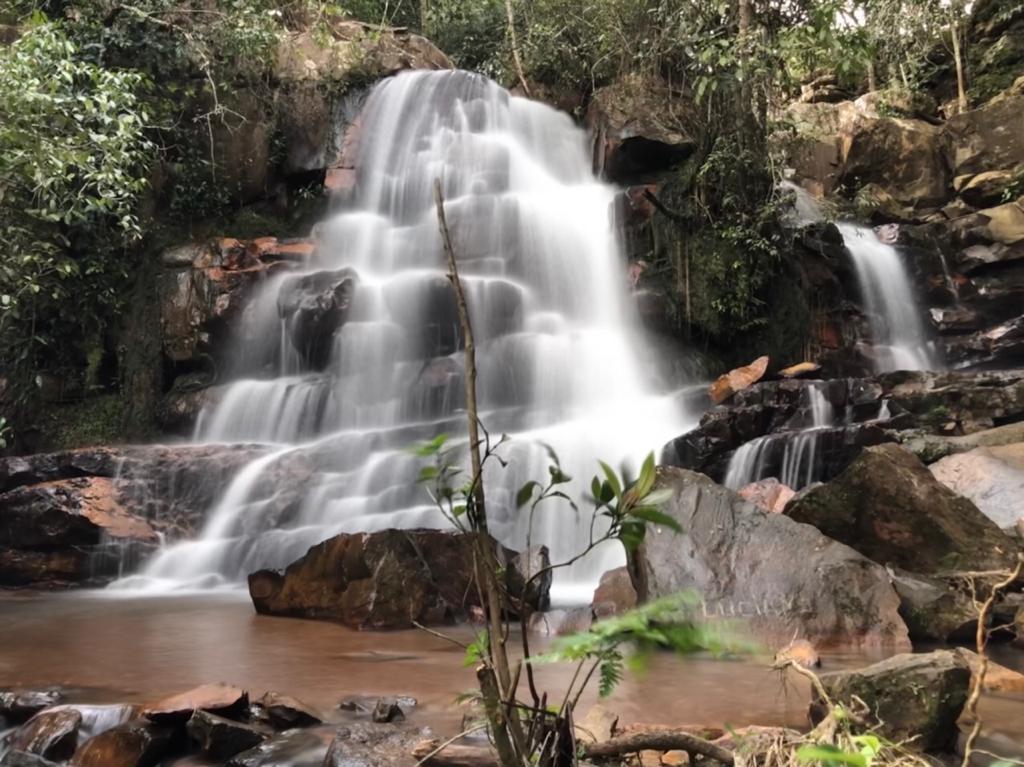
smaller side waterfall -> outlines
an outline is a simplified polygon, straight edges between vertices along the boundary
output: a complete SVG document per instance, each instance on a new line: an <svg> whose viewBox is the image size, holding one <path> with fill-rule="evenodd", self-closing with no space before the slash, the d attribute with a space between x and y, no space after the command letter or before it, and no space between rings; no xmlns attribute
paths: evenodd
<svg viewBox="0 0 1024 767"><path fill-rule="evenodd" d="M834 424L834 410L826 396L823 382L814 382L805 389L806 401L804 408L798 416L806 425L797 431L789 431L760 437L744 444L736 450L730 460L724 483L729 488L737 490L749 483L775 475L782 483L795 490L800 489L819 479L821 475L819 444L822 433Z"/></svg>
<svg viewBox="0 0 1024 767"><path fill-rule="evenodd" d="M879 353L876 365L879 371L936 369L938 366L927 337L916 299L907 274L898 252L893 246L882 242L870 228L850 223L838 223L837 227L854 262L863 302L870 321L874 344Z"/></svg>

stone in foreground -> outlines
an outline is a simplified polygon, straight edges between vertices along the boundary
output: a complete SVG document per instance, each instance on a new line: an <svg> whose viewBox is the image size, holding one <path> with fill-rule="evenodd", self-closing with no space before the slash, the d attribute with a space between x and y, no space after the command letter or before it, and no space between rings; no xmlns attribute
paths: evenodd
<svg viewBox="0 0 1024 767"><path fill-rule="evenodd" d="M674 492L662 510L682 525L682 535L659 525L650 525L645 539L631 559L631 571L641 602L692 588L703 595L708 615L744 619L759 639L781 646L797 635L820 647L830 644L907 647L907 629L898 613L899 601L885 570L850 548L828 538L809 525L798 524L784 515L764 513L729 489L719 486L702 474L682 469L661 467L658 482Z"/></svg>
<svg viewBox="0 0 1024 767"><path fill-rule="evenodd" d="M916 456L894 443L868 447L844 472L827 484L811 488L789 504L787 514L794 520L812 525L829 537L848 545L876 562L902 568L913 573L932 574L961 570L980 571L1006 569L1016 548L1015 543L973 504L938 482Z"/></svg>
<svg viewBox="0 0 1024 767"><path fill-rule="evenodd" d="M311 547L307 553L282 571L261 570L249 576L249 591L257 613L334 620L357 629L388 629L411 628L414 623L438 625L452 621L478 602L476 589L472 587L472 556L469 536L434 530L389 530L373 533L341 534ZM547 563L547 549L527 558L498 547L498 560L506 565L509 593L520 594L524 580L522 562ZM530 588L529 608L537 609L547 601L547 578L538 578Z"/></svg>
<svg viewBox="0 0 1024 767"><path fill-rule="evenodd" d="M187 722L187 732L191 739L196 742L202 751L215 759L225 759L252 748L263 742L268 736L257 728L203 711L197 710Z"/></svg>
<svg viewBox="0 0 1024 767"><path fill-rule="evenodd" d="M968 663L958 653L943 650L925 654L901 654L859 670L823 675L820 680L833 702L858 710L854 696L867 705L868 713L878 724L880 734L895 742L913 741L907 744L914 748L929 751L946 749L952 746L958 733L956 724L967 699L971 675ZM822 711L822 702L818 700L812 703L812 714Z"/></svg>
<svg viewBox="0 0 1024 767"><path fill-rule="evenodd" d="M220 716L237 719L245 716L249 703L248 694L244 690L222 683L212 683L203 685L165 699L146 707L143 712L146 718L158 723L180 724L185 722L197 711L206 711Z"/></svg>

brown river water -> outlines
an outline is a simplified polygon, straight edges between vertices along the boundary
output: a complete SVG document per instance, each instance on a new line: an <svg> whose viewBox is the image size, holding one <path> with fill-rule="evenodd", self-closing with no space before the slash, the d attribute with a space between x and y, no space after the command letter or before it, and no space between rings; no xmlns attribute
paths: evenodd
<svg viewBox="0 0 1024 767"><path fill-rule="evenodd" d="M139 598L79 592L68 594L0 594L0 687L57 685L70 688L70 698L81 703L146 702L207 682L225 681L245 688L257 696L269 688L293 695L328 713L342 698L355 695L409 695L419 700L412 719L444 733L456 733L463 713L454 698L473 687L473 673L463 665L463 649L421 631L360 633L332 623L256 615L244 593ZM606 704L618 713L622 723L805 726L808 691L803 679L784 677L769 668L767 655L730 660L701 656L683 658L667 655L656 656L640 674L629 674ZM1024 753L1024 695L987 695L981 703L987 731L1018 741ZM823 671L865 664L883 656L824 654ZM564 689L572 673L569 667L545 666L540 681L549 690ZM1003 647L995 651L996 660L1024 671L1024 653ZM461 641L470 639L473 631L463 626L446 630Z"/></svg>

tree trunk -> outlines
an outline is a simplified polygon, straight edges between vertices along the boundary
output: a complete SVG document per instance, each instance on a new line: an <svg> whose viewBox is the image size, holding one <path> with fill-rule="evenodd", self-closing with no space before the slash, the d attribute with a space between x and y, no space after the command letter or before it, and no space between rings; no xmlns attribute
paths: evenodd
<svg viewBox="0 0 1024 767"><path fill-rule="evenodd" d="M956 17L956 9L951 7L950 31L957 78L958 112L961 113L968 111L968 105L966 93L965 78L959 28Z"/></svg>
<svg viewBox="0 0 1024 767"><path fill-rule="evenodd" d="M428 0L420 0L419 5L420 31L423 36L428 36Z"/></svg>
<svg viewBox="0 0 1024 767"><path fill-rule="evenodd" d="M530 96L530 90L525 77L518 42L517 34L515 28L514 14L512 4L512 0L505 0L505 5L507 20L507 26L511 50L514 64L520 83L525 95Z"/></svg>

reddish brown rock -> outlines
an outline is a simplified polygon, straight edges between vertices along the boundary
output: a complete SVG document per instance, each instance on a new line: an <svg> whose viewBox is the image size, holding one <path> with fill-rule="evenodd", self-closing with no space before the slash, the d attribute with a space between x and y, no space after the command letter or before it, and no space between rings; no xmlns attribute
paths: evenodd
<svg viewBox="0 0 1024 767"><path fill-rule="evenodd" d="M794 639L785 647L777 652L774 659L774 665L780 665L790 661L797 665L807 669L817 668L821 665L820 656L812 643L803 639Z"/></svg>
<svg viewBox="0 0 1024 767"><path fill-rule="evenodd" d="M478 603L476 588L472 588L472 557L468 536L433 530L387 530L374 533L341 534L314 546L303 556L283 571L262 570L249 575L249 592L258 613L335 620L358 629L387 629L412 627L413 623L434 624L450 622ZM523 579L516 553L498 547L498 558L505 566L509 592L515 596L522 592ZM534 610L546 603L548 590L542 578L533 581L527 603ZM546 552L539 555L546 562Z"/></svg>
<svg viewBox="0 0 1024 767"><path fill-rule="evenodd" d="M986 691L1011 694L1024 693L1024 674L989 660L987 665L982 689ZM956 654L965 660L971 669L972 678L976 678L980 672L981 658L977 653L962 647L955 650Z"/></svg>
<svg viewBox="0 0 1024 767"><path fill-rule="evenodd" d="M595 619L599 619L621 614L635 607L637 603L637 595L627 568L623 566L609 571L603 574L594 593L592 601L592 608Z"/></svg>
<svg viewBox="0 0 1024 767"><path fill-rule="evenodd" d="M135 720L114 727L89 739L78 748L70 762L71 767L156 767L167 751L171 740L168 730L143 720Z"/></svg>
<svg viewBox="0 0 1024 767"><path fill-rule="evenodd" d="M807 361L779 370L779 376L786 379L806 377L812 374L817 373L821 370L821 365L815 362Z"/></svg>
<svg viewBox="0 0 1024 767"><path fill-rule="evenodd" d="M197 711L204 711L228 718L238 718L244 716L248 707L249 700L247 692L239 688L223 683L210 683L166 698L144 707L143 713L146 718L158 723L181 723L187 720Z"/></svg>
<svg viewBox="0 0 1024 767"><path fill-rule="evenodd" d="M105 477L80 477L56 480L18 488L0 496L0 584L15 585L42 584L59 585L80 580L104 569L104 560L93 557L93 550L106 550L116 560L118 547L138 547L142 552L158 545L159 535L147 521L129 512L122 503L113 480Z"/></svg>
<svg viewBox="0 0 1024 767"><path fill-rule="evenodd" d="M735 369L719 377L709 388L709 396L714 404L721 403L760 380L766 373L769 362L768 356L763 356L746 366Z"/></svg>
<svg viewBox="0 0 1024 767"><path fill-rule="evenodd" d="M739 495L764 511L772 513L782 513L786 505L795 495L795 491L775 478L771 477L748 484L739 490Z"/></svg>

